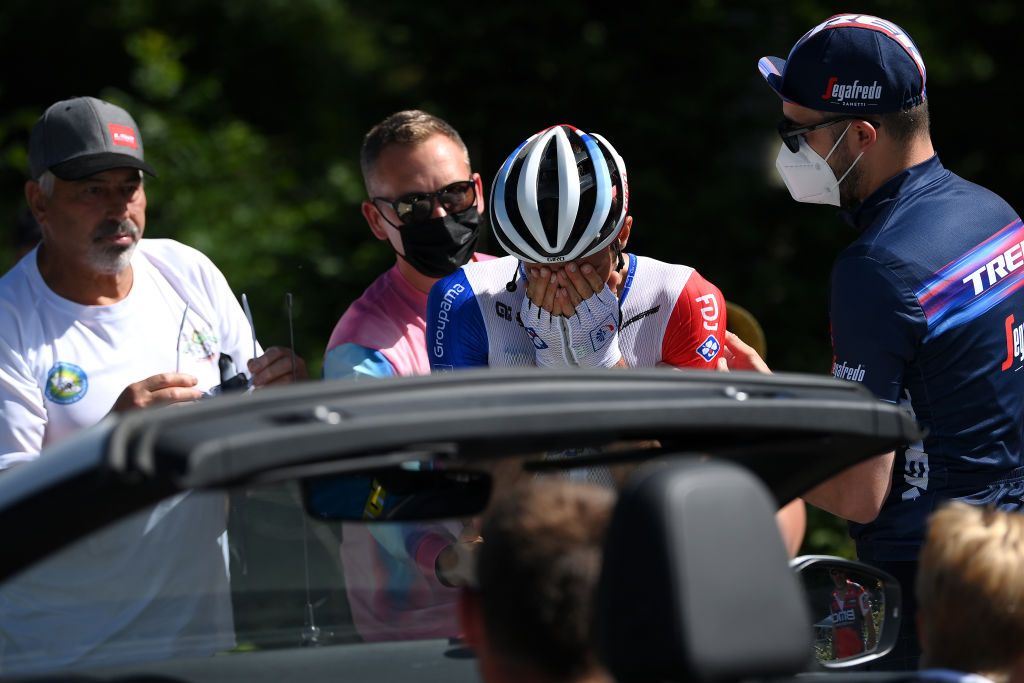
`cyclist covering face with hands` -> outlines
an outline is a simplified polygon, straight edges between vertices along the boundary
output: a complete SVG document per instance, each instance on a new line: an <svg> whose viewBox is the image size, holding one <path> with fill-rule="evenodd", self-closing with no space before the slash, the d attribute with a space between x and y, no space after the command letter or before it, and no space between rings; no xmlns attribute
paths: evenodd
<svg viewBox="0 0 1024 683"><path fill-rule="evenodd" d="M490 194L490 218L497 240L510 256L490 262L468 265L434 285L429 296L427 347L433 369L481 366L611 367L621 365L713 368L725 331L725 304L720 291L689 266L675 265L624 252L634 222L629 214L629 192L625 163L605 138L561 124L539 132L521 144L498 170Z"/></svg>
<svg viewBox="0 0 1024 683"><path fill-rule="evenodd" d="M516 147L498 170L489 195L490 222L497 240L510 256L489 262L469 264L435 284L428 297L427 350L434 371L470 367L513 367L524 366L597 368L670 366L680 368L715 369L725 339L726 307L721 291L690 266L672 264L625 252L634 221L629 213L630 193L625 163L607 138L566 125L556 125L536 133ZM799 546L804 521L800 513L781 521L791 553ZM801 502L791 511L802 513Z"/></svg>

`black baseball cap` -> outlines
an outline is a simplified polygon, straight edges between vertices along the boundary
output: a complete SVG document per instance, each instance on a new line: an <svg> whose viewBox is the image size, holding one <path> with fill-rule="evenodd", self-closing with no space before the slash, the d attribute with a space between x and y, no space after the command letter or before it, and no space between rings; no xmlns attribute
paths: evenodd
<svg viewBox="0 0 1024 683"><path fill-rule="evenodd" d="M143 145L137 124L127 111L108 102L91 97L78 97L55 103L46 110L32 129L29 146L29 163L31 178L37 179L48 170L62 180L76 180L116 168L136 168L152 176L157 176L152 167L144 161Z"/></svg>
<svg viewBox="0 0 1024 683"><path fill-rule="evenodd" d="M785 60L777 57L762 57L758 63L759 72L782 99L814 110L846 114L881 114L905 110L918 106L926 99L926 70L920 51L907 33L897 25L875 16L854 14L844 14L831 17L806 33L794 46Z"/></svg>

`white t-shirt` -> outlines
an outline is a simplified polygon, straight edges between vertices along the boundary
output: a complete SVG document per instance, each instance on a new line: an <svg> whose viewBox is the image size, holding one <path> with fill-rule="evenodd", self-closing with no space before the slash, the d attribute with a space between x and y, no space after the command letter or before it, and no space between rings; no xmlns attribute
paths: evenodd
<svg viewBox="0 0 1024 683"><path fill-rule="evenodd" d="M220 383L219 353L229 354L240 371L253 355L252 332L245 315L222 274L204 254L172 240L141 239L132 257L133 285L127 298L108 306L82 306L58 296L42 281L34 249L0 280L0 470L39 456L41 450L102 419L127 385L176 367L199 378L198 389L206 390ZM223 495L191 492L168 499L66 549L0 588L0 672L9 673L71 665L101 665L166 657L206 654L233 646L234 638L226 559L226 500ZM179 344L179 331L187 300L189 309Z"/></svg>
<svg viewBox="0 0 1024 683"><path fill-rule="evenodd" d="M40 450L85 427L93 425L107 414L124 387L158 373L175 371L178 360L178 332L188 299L189 310L180 345L180 371L196 375L201 391L219 384L218 353L228 353L241 371L253 353L251 327L222 274L203 253L171 240L147 239L140 241L132 259L134 281L130 293L122 301L106 306L84 306L58 296L44 283L37 266L34 249L0 280L0 470L20 460L34 459Z"/></svg>

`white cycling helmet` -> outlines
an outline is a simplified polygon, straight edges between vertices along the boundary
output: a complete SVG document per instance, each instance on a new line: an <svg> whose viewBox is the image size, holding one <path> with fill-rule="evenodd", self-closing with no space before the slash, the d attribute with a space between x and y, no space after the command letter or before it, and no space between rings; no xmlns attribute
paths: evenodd
<svg viewBox="0 0 1024 683"><path fill-rule="evenodd" d="M601 135L585 133L569 125L556 125L535 134L521 144L503 163L492 184L489 207L491 221L497 240L508 253L523 261L538 263L568 261L590 255L606 247L619 233L627 216L629 196L625 164L613 147Z"/></svg>

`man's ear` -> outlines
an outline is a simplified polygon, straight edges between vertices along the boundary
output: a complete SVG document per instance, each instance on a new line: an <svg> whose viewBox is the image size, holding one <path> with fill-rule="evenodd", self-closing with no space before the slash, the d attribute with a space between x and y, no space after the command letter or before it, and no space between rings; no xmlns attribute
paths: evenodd
<svg viewBox="0 0 1024 683"><path fill-rule="evenodd" d="M862 152L876 142L878 133L874 126L865 121L853 121L851 128L857 150Z"/></svg>
<svg viewBox="0 0 1024 683"><path fill-rule="evenodd" d="M382 226L383 218L374 204L368 200L364 200L361 205L361 211L364 218L370 227L373 234L379 240L388 240L388 234L384 225Z"/></svg>
<svg viewBox="0 0 1024 683"><path fill-rule="evenodd" d="M619 244L620 250L625 250L630 235L633 219L631 215L626 215L622 228L616 238Z"/></svg>
<svg viewBox="0 0 1024 683"><path fill-rule="evenodd" d="M36 180L28 180L25 184L24 190L27 204L37 222L41 225L45 219L47 204L47 198L40 185Z"/></svg>
<svg viewBox="0 0 1024 683"><path fill-rule="evenodd" d="M475 650L479 650L485 641L482 608L479 592L463 588L460 592L458 604L458 608L462 635L468 646Z"/></svg>
<svg viewBox="0 0 1024 683"><path fill-rule="evenodd" d="M473 173L472 178L475 182L477 198L476 203L476 207L482 216L485 212L484 190L481 177L478 173Z"/></svg>

